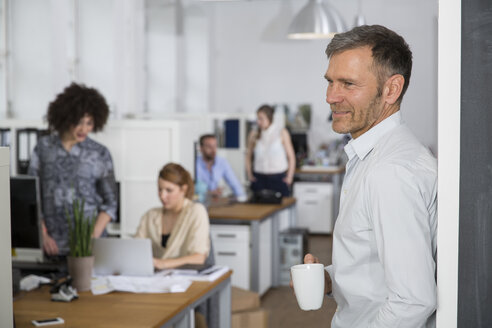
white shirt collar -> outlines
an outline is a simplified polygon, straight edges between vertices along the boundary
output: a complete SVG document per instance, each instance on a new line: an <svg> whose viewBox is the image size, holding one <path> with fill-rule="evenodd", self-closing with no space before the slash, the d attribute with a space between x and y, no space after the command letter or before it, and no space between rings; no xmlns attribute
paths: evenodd
<svg viewBox="0 0 492 328"><path fill-rule="evenodd" d="M351 140L344 148L345 151L350 161L356 154L361 161L369 154L381 137L385 135L389 131L398 126L402 124L402 120L400 111L397 112L388 117L378 124L367 131L357 138Z"/></svg>

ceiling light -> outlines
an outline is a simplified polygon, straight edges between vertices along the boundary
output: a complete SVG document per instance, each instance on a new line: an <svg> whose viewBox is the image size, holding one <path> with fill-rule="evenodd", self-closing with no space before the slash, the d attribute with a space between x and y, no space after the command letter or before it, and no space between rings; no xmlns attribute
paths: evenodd
<svg viewBox="0 0 492 328"><path fill-rule="evenodd" d="M288 29L288 38L293 39L323 39L332 38L336 33L343 32L345 28L343 21L336 11L331 11L329 5L323 5L323 0L308 0L308 2L293 19Z"/></svg>

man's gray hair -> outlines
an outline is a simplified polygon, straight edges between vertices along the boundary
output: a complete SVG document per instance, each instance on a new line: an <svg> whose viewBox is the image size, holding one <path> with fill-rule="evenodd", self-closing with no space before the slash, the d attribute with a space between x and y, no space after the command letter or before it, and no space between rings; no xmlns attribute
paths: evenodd
<svg viewBox="0 0 492 328"><path fill-rule="evenodd" d="M380 25L365 25L356 27L349 31L335 35L332 40L328 45L326 51L328 58L344 51L364 47L370 47L372 51L373 63L377 78L379 83L378 92L381 93L384 82L392 75L399 74L404 77L404 84L398 102L400 104L404 94L409 85L412 67L412 53L408 45L402 37L393 31Z"/></svg>

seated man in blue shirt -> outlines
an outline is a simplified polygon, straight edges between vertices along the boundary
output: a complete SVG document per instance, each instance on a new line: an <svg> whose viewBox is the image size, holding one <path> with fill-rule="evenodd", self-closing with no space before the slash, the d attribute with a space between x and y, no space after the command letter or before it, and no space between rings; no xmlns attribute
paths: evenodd
<svg viewBox="0 0 492 328"><path fill-rule="evenodd" d="M245 197L245 192L242 186L236 177L231 167L225 158L216 156L217 150L217 140L215 136L210 134L207 134L200 137L200 148L202 156L197 158L196 168L197 180L206 184L211 195L217 197L222 196L222 188L219 187L219 183L223 178L232 190L235 196L239 198Z"/></svg>

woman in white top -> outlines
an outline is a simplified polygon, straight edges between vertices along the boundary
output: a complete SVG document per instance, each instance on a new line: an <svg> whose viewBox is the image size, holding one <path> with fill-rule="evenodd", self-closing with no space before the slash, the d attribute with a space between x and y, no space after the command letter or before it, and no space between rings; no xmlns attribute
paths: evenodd
<svg viewBox="0 0 492 328"><path fill-rule="evenodd" d="M290 194L289 187L292 183L296 164L295 156L289 132L283 126L283 124L275 124L279 122L274 122L274 108L268 105L262 105L257 111L257 120L258 130L250 133L248 137L248 143L246 161L246 168L249 179L251 183L251 190L256 191L264 189L269 189L281 192L284 197Z"/></svg>
<svg viewBox="0 0 492 328"><path fill-rule="evenodd" d="M207 212L204 206L191 200L194 193L194 185L189 173L179 164L169 163L163 167L159 174L158 183L158 194L163 206L151 209L144 214L137 230L135 238L151 238L154 261L154 267L159 269L174 268L186 264L203 264L207 258L210 250L209 225L209 220Z"/></svg>

